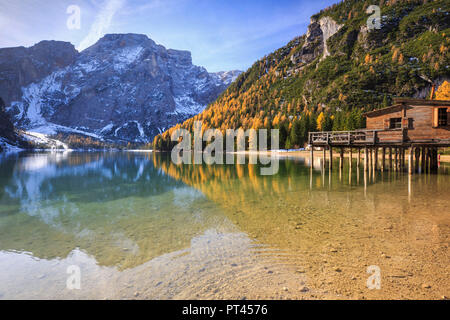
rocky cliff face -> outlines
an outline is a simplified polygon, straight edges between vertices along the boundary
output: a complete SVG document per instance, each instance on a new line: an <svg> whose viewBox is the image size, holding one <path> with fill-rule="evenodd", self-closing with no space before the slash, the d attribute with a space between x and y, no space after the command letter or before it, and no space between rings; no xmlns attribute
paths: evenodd
<svg viewBox="0 0 450 320"><path fill-rule="evenodd" d="M13 125L7 116L5 112L5 106L4 102L0 97L0 136L3 137L8 138L12 138L12 134L14 131L14 127Z"/></svg>
<svg viewBox="0 0 450 320"><path fill-rule="evenodd" d="M154 136L167 128L200 112L223 92L238 73L208 73L206 69L193 65L190 52L166 49L144 35L130 34L113 34L105 36L92 46L80 53L61 53L66 59L55 59L51 56L47 59L52 67L57 66L57 70L47 69L52 72L38 72L34 78L33 67L28 80L20 83L22 94L18 96L16 88L7 90L7 110L17 126L26 130L50 134L61 132L72 132L116 142L150 142ZM8 72L8 61L2 60L0 75ZM23 73L28 75L29 70L25 65ZM9 49L1 49L0 57L7 55L2 51ZM16 47L15 51L24 50ZM15 69L18 62L13 62ZM49 45L43 42L42 46Z"/></svg>
<svg viewBox="0 0 450 320"><path fill-rule="evenodd" d="M329 17L325 17L318 19L312 18L306 34L304 44L299 52L291 56L292 63L297 64L308 64L315 60L319 56L325 58L330 55L327 44L328 39L338 32L342 26Z"/></svg>
<svg viewBox="0 0 450 320"><path fill-rule="evenodd" d="M322 32L323 57L324 58L331 55L330 54L327 43L328 39L329 39L339 31L343 26L335 22L332 18L328 17L324 17L319 20L320 28Z"/></svg>
<svg viewBox="0 0 450 320"><path fill-rule="evenodd" d="M22 96L22 88L34 82L38 82L59 68L63 68L73 63L77 57L78 53L72 44L66 42L50 41L43 41L30 48L19 47L15 48L6 48L0 49L0 96L8 107L12 102L20 100Z"/></svg>

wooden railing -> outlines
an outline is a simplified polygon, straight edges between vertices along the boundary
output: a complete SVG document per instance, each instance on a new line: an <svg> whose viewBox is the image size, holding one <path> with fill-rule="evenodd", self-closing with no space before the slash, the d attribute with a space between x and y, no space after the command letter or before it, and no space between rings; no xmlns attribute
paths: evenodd
<svg viewBox="0 0 450 320"><path fill-rule="evenodd" d="M309 145L365 145L381 143L396 143L403 142L403 132L400 130L358 130L354 131L343 131L321 132L309 132Z"/></svg>

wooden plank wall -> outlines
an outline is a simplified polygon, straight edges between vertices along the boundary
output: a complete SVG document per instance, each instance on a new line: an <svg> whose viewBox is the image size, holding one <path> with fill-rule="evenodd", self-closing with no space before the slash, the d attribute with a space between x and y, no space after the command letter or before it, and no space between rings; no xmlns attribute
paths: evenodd
<svg viewBox="0 0 450 320"><path fill-rule="evenodd" d="M397 129L397 130L378 132L377 135L378 139L377 143L399 143L403 142L403 133L401 129Z"/></svg>
<svg viewBox="0 0 450 320"><path fill-rule="evenodd" d="M443 127L433 128L433 111L434 107L430 106L408 106L406 114L406 118L412 118L412 128L409 128L407 134L409 140L424 140L439 139L443 140L450 139L450 125ZM367 117L366 125L367 129L372 130L378 129L385 130L385 120L389 120L391 118L403 118L403 111L398 111L374 117ZM402 132L397 129L379 134L380 140L379 142L392 142L398 139L399 134ZM447 108L448 125L450 123L450 113ZM393 137L389 137L391 133Z"/></svg>
<svg viewBox="0 0 450 320"><path fill-rule="evenodd" d="M407 111L407 117L413 119L413 129L408 129L408 135L409 139L414 140L441 139L450 139L450 126L444 127L433 128L433 107L427 106L415 106Z"/></svg>
<svg viewBox="0 0 450 320"><path fill-rule="evenodd" d="M389 113L375 117L367 117L366 124L366 128L370 130L382 129L388 129L384 127L384 121L389 119L392 118L402 118L403 111L399 111L395 112Z"/></svg>

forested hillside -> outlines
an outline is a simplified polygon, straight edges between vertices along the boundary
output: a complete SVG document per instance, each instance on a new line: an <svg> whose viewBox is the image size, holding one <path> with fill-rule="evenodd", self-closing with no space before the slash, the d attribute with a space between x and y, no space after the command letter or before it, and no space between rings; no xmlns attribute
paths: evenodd
<svg viewBox="0 0 450 320"><path fill-rule="evenodd" d="M173 145L170 141L170 135L174 129L181 127L192 130L194 121L203 121L203 129L218 128L222 130L240 128L280 128L280 148L291 148L305 145L308 131L325 130L349 130L364 127L364 112L389 105L395 96L424 98L429 96L430 89L433 84L439 86L450 77L449 62L450 2L444 0L432 1L420 0L376 1L347 0L325 9L312 17L307 34L294 39L285 46L255 62L253 66L239 77L222 95L203 112L155 137L152 147L162 150L170 150ZM367 21L371 13L366 12L371 4L377 4L381 9L381 29L369 29Z"/></svg>
<svg viewBox="0 0 450 320"><path fill-rule="evenodd" d="M10 149L21 148L25 148L29 147L27 143L19 136L10 120L5 111L5 104L2 98L0 96L0 152Z"/></svg>

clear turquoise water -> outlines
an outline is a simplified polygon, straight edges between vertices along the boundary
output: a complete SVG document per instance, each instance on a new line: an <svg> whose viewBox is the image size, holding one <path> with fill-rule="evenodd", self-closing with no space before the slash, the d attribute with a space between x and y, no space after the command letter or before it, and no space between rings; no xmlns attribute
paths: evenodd
<svg viewBox="0 0 450 320"><path fill-rule="evenodd" d="M362 298L394 298L415 297L436 298L449 292L448 276L450 259L448 253L450 187L449 168L442 165L439 175L416 175L409 177L401 173L364 173L356 169L356 162L350 172L347 163L342 172L323 170L319 158L313 171L302 158L280 160L280 172L274 176L260 176L257 165L175 166L168 155L144 153L29 153L0 157L0 299L61 299L146 298L150 299L221 298ZM365 284L367 265L381 266L387 283L379 292L367 291ZM68 290L66 283L68 278L67 267L77 265L81 271L81 290ZM424 282L431 283L434 291L420 289Z"/></svg>

